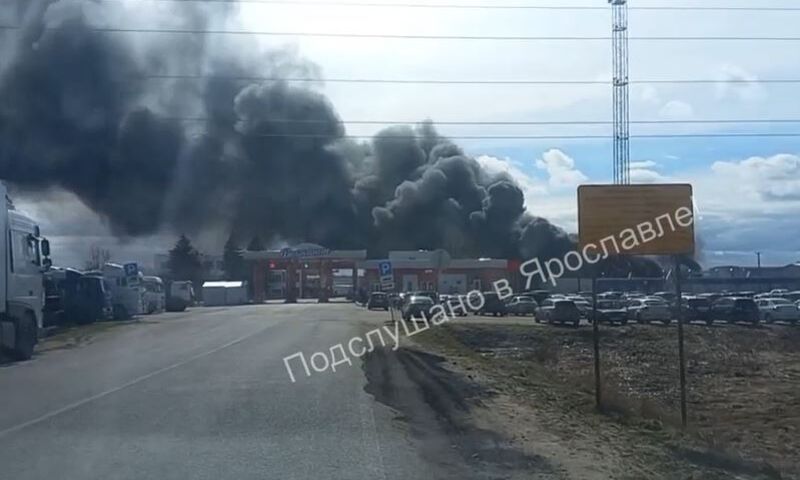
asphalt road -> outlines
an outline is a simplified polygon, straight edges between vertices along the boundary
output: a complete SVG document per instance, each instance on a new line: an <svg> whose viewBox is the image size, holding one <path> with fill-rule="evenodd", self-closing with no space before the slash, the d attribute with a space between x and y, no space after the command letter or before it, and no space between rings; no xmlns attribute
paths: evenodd
<svg viewBox="0 0 800 480"><path fill-rule="evenodd" d="M367 381L360 362L291 383L282 359L300 350L308 354L325 350L379 325L387 314L367 311L348 304L298 304L195 309L182 313L144 317L140 322L81 337L75 342L48 341L32 361L0 365L0 478L27 479L223 479L420 479L449 477L426 453L393 409L378 402L364 390Z"/></svg>

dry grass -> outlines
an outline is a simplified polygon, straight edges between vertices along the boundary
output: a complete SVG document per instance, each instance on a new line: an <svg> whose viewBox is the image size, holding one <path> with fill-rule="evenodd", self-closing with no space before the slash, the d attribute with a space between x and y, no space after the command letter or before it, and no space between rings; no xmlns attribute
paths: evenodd
<svg viewBox="0 0 800 480"><path fill-rule="evenodd" d="M680 432L680 419L676 328L671 326L635 326L602 329L603 412L625 425L675 440L675 447L688 457L701 453L707 461L740 466L743 470L765 471L770 478L776 475L800 476L800 329L780 326L757 329L733 326L708 327L694 326L686 328L687 374L689 389L689 430ZM469 351L488 364L503 372L510 391L525 395L535 390L538 401L585 413L594 411L594 381L591 330L520 326L450 325L437 341L452 335L448 343L458 345L461 352Z"/></svg>

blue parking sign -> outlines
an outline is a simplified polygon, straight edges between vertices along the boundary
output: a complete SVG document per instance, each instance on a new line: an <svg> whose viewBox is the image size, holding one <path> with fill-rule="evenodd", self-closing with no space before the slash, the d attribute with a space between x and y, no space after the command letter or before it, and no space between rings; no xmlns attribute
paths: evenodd
<svg viewBox="0 0 800 480"><path fill-rule="evenodd" d="M381 261L378 265L378 269L381 276L388 276L392 275L392 266L391 262L387 260L388 261Z"/></svg>

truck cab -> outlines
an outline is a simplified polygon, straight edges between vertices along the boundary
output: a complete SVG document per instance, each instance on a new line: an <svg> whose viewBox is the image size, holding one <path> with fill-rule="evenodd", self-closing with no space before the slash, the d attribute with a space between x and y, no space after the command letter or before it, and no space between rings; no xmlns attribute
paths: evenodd
<svg viewBox="0 0 800 480"><path fill-rule="evenodd" d="M7 196L5 186L0 183L0 201L6 200L4 208L0 208L0 227L3 231L0 235L0 244L3 248L3 253L0 257L0 348L8 351L17 359L29 359L38 341L39 332L43 327L44 288L43 273L50 265L49 254L49 242L41 237L38 225L30 218L20 212L16 211Z"/></svg>

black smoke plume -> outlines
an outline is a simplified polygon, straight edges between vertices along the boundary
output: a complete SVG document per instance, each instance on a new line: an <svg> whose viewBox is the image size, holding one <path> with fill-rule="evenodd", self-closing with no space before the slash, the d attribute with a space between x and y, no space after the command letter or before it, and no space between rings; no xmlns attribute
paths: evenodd
<svg viewBox="0 0 800 480"><path fill-rule="evenodd" d="M131 237L165 231L195 233L213 231L245 241L256 236L266 241L314 242L333 248L367 248L372 256L394 249L448 249L452 255L520 258L560 256L574 246L574 239L557 227L525 210L523 192L510 176L490 174L452 142L438 134L432 122L387 128L365 143L350 140L333 105L312 85L280 81L241 81L241 77L317 76L318 68L287 50L249 56L239 52L258 50L220 38L130 35L95 31L95 27L121 15L111 15L118 2L17 0L0 9L5 19L20 22L21 28L0 33L6 39L0 79L0 176L28 194L59 188L72 192L106 221L116 236ZM180 26L200 30L224 21L189 3L176 7ZM179 80L152 79L148 76L201 71L202 78Z"/></svg>

